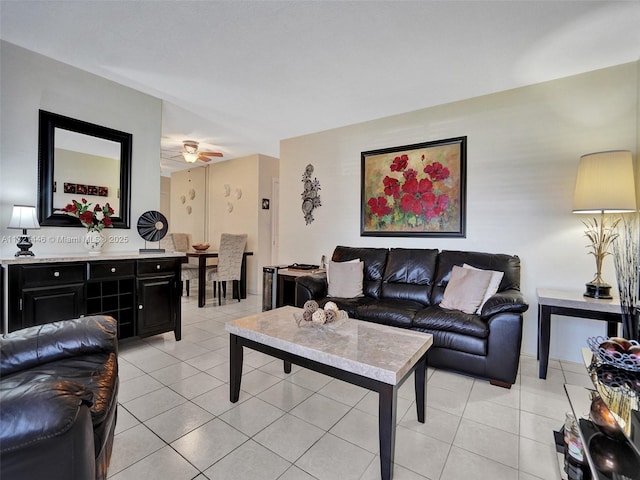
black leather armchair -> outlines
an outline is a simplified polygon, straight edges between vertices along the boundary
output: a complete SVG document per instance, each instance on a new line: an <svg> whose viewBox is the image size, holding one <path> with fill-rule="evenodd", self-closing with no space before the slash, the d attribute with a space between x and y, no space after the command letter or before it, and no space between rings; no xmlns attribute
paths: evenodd
<svg viewBox="0 0 640 480"><path fill-rule="evenodd" d="M118 382L117 327L114 318L103 316L90 316L72 320L61 321L19 330L0 337L0 478L15 480L45 479L49 480L106 479L116 422Z"/></svg>

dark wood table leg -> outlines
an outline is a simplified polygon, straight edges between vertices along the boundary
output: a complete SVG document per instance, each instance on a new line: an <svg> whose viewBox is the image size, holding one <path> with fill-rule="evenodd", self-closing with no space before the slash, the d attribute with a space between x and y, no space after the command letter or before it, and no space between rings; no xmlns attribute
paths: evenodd
<svg viewBox="0 0 640 480"><path fill-rule="evenodd" d="M618 336L618 323L614 322L607 322L607 335L610 337L614 337Z"/></svg>
<svg viewBox="0 0 640 480"><path fill-rule="evenodd" d="M206 256L202 255L197 259L199 260L198 271L198 307L204 307L206 300L206 264L207 260Z"/></svg>
<svg viewBox="0 0 640 480"><path fill-rule="evenodd" d="M239 342L238 338L235 334L230 334L230 402L235 403L239 400L242 372L243 360L243 347Z"/></svg>
<svg viewBox="0 0 640 480"><path fill-rule="evenodd" d="M247 290L246 283L247 279L246 268L247 258L246 254L242 257L241 270L241 276L239 284L239 291L241 299L247 299ZM238 299L235 289L233 291L233 299Z"/></svg>
<svg viewBox="0 0 640 480"><path fill-rule="evenodd" d="M415 383L416 406L417 412L417 418L420 423L425 423L425 413L426 391L426 353L418 362L414 375Z"/></svg>
<svg viewBox="0 0 640 480"><path fill-rule="evenodd" d="M242 299L246 299L247 297L247 285L246 287L247 277L246 268L247 260L246 255L243 255L241 266L241 277L239 291L240 289L240 298Z"/></svg>
<svg viewBox="0 0 640 480"><path fill-rule="evenodd" d="M383 384L379 392L379 428L380 458L381 476L382 480L391 480L393 476L393 467L395 447L396 420L397 398L397 391L393 385Z"/></svg>
<svg viewBox="0 0 640 480"><path fill-rule="evenodd" d="M284 372L288 374L291 373L292 367L292 365L290 361L284 360Z"/></svg>
<svg viewBox="0 0 640 480"><path fill-rule="evenodd" d="M538 313L539 332L538 341L539 375L539 378L546 379L548 366L549 349L550 341L550 321L551 313L549 308L539 304Z"/></svg>

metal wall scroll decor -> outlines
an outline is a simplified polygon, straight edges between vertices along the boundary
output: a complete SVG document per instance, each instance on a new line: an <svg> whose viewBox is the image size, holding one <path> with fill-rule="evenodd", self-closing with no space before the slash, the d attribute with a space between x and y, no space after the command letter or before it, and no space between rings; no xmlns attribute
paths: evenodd
<svg viewBox="0 0 640 480"><path fill-rule="evenodd" d="M307 225L314 221L313 213L313 209L321 206L320 194L317 192L321 189L320 184L316 177L312 179L312 175L314 171L314 166L308 163L302 176L302 181L304 185L304 190L301 195L302 199L302 210L306 224Z"/></svg>

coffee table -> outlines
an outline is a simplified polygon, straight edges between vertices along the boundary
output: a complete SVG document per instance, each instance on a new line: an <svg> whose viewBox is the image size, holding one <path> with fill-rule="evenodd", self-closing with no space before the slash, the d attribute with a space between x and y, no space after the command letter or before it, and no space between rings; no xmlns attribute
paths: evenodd
<svg viewBox="0 0 640 480"><path fill-rule="evenodd" d="M306 325L298 327L294 319L294 313L301 314L303 309L287 306L232 321L226 324L226 329L230 334L230 402L238 402L241 383L244 346L283 360L285 372L290 373L292 363L377 392L379 396L379 431L381 474L383 480L392 479L395 443L397 391L401 384L414 372L418 422L425 423L426 373L426 354L433 342L433 337L429 334L352 319L346 321L334 327L330 325L317 328Z"/></svg>

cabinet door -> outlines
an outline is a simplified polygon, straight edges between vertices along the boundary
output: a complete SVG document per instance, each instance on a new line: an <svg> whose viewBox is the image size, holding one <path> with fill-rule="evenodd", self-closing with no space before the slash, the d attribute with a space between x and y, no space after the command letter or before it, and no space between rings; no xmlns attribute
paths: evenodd
<svg viewBox="0 0 640 480"><path fill-rule="evenodd" d="M176 319L175 288L176 277L172 275L146 278L139 278L137 284L137 305L138 313L137 318L138 336L145 336L174 330Z"/></svg>
<svg viewBox="0 0 640 480"><path fill-rule="evenodd" d="M24 289L22 292L22 325L11 324L9 330L13 330L30 326L48 323L60 320L64 320L77 318L84 313L84 284L74 284L57 287L51 287L31 289Z"/></svg>

